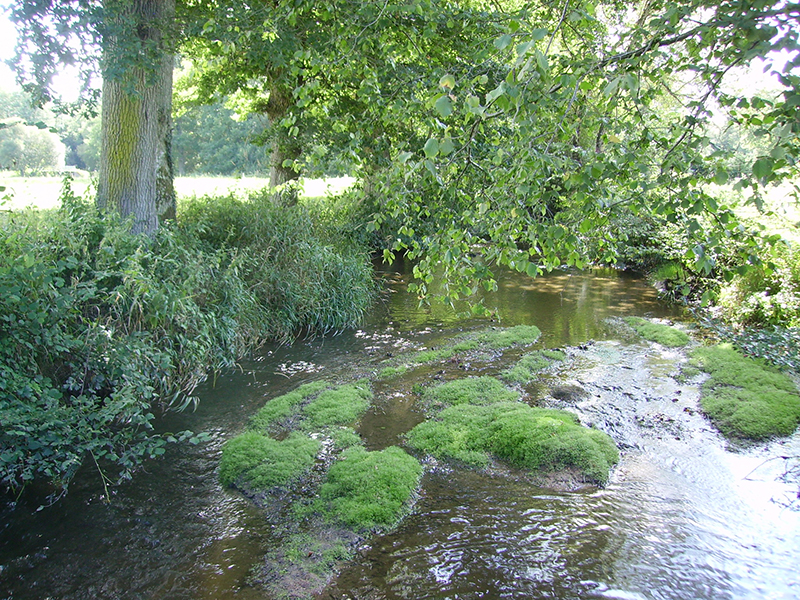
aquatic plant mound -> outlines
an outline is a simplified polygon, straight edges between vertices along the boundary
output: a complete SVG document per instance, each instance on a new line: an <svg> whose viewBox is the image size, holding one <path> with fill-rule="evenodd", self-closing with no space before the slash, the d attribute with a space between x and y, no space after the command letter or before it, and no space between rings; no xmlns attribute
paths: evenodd
<svg viewBox="0 0 800 600"><path fill-rule="evenodd" d="M319 396L307 405L301 411L306 420L304 424L304 429L316 429L336 425L345 425L356 421L367 409L373 396L367 381L360 381L353 384L343 385L336 388L323 391Z"/></svg>
<svg viewBox="0 0 800 600"><path fill-rule="evenodd" d="M514 327L499 329L491 329L478 334L475 338L479 343L493 349L502 349L514 346L526 346L535 343L541 337L541 331L538 327L531 325L519 325Z"/></svg>
<svg viewBox="0 0 800 600"><path fill-rule="evenodd" d="M564 352L557 350L539 350L523 355L520 359L514 366L504 371L500 375L502 379L511 383L516 383L524 385L533 381L538 375L542 371L546 369L555 363L565 360L566 356Z"/></svg>
<svg viewBox="0 0 800 600"><path fill-rule="evenodd" d="M287 485L296 480L312 466L322 445L319 441L299 432L292 433L284 440L278 441L254 431L248 431L227 442L223 448L220 464L219 477L222 484L226 486L235 485L240 488L250 490L266 490L273 487Z"/></svg>
<svg viewBox="0 0 800 600"><path fill-rule="evenodd" d="M520 393L510 389L494 377L483 376L455 380L426 389L423 395L423 400L428 407L439 408L464 404L477 404L486 405L501 402L511 402L520 399Z"/></svg>
<svg viewBox="0 0 800 600"><path fill-rule="evenodd" d="M537 408L518 402L505 402L487 406L459 405L444 409L435 419L422 422L407 434L407 442L412 448L440 459L453 459L471 466L485 467L493 457L517 467L535 471L552 471L575 468L587 479L602 484L607 481L610 468L619 460L618 450L612 439L602 432L581 426L574 415L565 411Z"/></svg>
<svg viewBox="0 0 800 600"><path fill-rule="evenodd" d="M290 392L272 399L254 415L249 424L250 429L265 434L274 434L281 431L301 429L307 431L317 431L331 427L351 424L358 420L368 407L373 396L368 381L360 380L353 383L335 387L324 381L319 381L305 384Z"/></svg>
<svg viewBox="0 0 800 600"><path fill-rule="evenodd" d="M787 436L792 434L800 423L800 395L794 383L789 377L759 361L744 356L727 343L716 346L699 348L691 353L696 365L711 375L702 386L701 407L717 428L726 436L755 440L761 440L776 436Z"/></svg>
<svg viewBox="0 0 800 600"><path fill-rule="evenodd" d="M690 337L683 331L667 325L652 322L640 317L628 317L623 320L629 325L642 337L647 340L655 342L667 347L674 348L685 346L689 343Z"/></svg>
<svg viewBox="0 0 800 600"><path fill-rule="evenodd" d="M355 530L392 529L409 510L412 497L419 484L423 469L418 461L398 447L390 447L381 451L369 452L358 445L343 451L341 459L333 464L328 471L326 482L320 488L320 498L329 508L329 515Z"/></svg>

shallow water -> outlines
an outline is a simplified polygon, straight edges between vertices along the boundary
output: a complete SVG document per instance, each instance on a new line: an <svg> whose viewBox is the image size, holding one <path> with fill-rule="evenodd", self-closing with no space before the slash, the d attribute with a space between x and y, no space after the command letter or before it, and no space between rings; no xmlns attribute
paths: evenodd
<svg viewBox="0 0 800 600"><path fill-rule="evenodd" d="M374 540L322 595L327 598L613 598L617 599L740 598L792 598L800 596L800 579L794 567L800 560L800 513L783 505L796 499L797 487L777 480L787 465L776 456L800 456L798 438L733 453L696 410L698 380L680 383L674 378L681 356L644 343L617 342L605 318L626 315L677 317L642 281L607 269L588 273L558 272L534 281L510 274L500 278L500 293L487 299L503 319L494 325L535 324L544 331L540 347L571 347L565 367L530 388L531 400L576 411L584 421L609 432L622 449L622 459L606 489L560 494L514 479L440 467L426 474L423 493L414 513L393 534ZM187 429L210 432L212 442L200 446L178 445L114 492L111 504L102 503L102 485L92 468L82 470L66 498L42 511L32 499L0 508L0 599L68 598L251 599L268 597L246 583L250 569L280 537L247 500L217 484L215 468L223 442L241 431L249 417L268 400L310 380L368 370L404 348L436 345L438 338L488 321L460 321L443 309L421 310L404 289L404 273L388 274L395 282L365 327L333 338L303 341L290 348L266 347L258 357L201 389L198 410L165 418L160 425L166 432ZM376 384L377 403L360 428L371 447L390 445L422 418L414 406L410 379ZM578 386L587 393L569 405L554 400L549 390L560 385ZM470 365L473 372L491 372L501 367L491 363ZM443 375L423 372L415 376L432 379Z"/></svg>

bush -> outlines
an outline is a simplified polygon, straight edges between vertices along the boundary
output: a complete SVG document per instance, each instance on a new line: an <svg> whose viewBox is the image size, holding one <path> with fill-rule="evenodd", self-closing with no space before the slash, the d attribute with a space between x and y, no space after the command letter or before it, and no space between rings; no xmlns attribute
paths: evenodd
<svg viewBox="0 0 800 600"><path fill-rule="evenodd" d="M744 274L738 275L721 287L718 301L722 317L729 322L744 325L748 325L796 327L800 325L800 254L795 246L781 244L772 248L771 256L765 257L766 263L750 267Z"/></svg>
<svg viewBox="0 0 800 600"><path fill-rule="evenodd" d="M701 405L703 410L724 435L731 437L758 440L778 436L787 436L793 433L800 422L800 396L792 379L760 361L745 357L727 343L718 346L698 348L692 354L695 364L711 375L702 387Z"/></svg>

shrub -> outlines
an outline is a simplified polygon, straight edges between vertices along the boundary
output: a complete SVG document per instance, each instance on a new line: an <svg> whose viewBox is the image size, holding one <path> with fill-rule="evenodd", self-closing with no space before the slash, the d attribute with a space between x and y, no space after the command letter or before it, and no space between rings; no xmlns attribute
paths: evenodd
<svg viewBox="0 0 800 600"><path fill-rule="evenodd" d="M695 363L711 376L702 386L701 407L708 417L726 436L756 440L766 439L775 436L787 436L792 434L800 422L800 396L794 382L787 376L757 360L745 357L728 344L698 348L692 354Z"/></svg>
<svg viewBox="0 0 800 600"><path fill-rule="evenodd" d="M284 486L297 479L313 465L321 446L319 441L298 432L293 432L285 440L277 441L252 430L234 438L226 443L221 456L219 474L220 482L226 486L235 485L253 490L264 490L277 486Z"/></svg>
<svg viewBox="0 0 800 600"><path fill-rule="evenodd" d="M356 530L373 529L391 529L410 508L412 496L419 484L423 469L419 462L398 447L390 447L381 451L369 452L358 445L343 451L342 457L329 468L326 482L321 486L320 497L333 518Z"/></svg>
<svg viewBox="0 0 800 600"><path fill-rule="evenodd" d="M686 333L680 330L670 326L651 322L645 319L638 317L628 317L624 319L640 336L650 341L653 341L667 347L674 348L684 346L689 343L690 339Z"/></svg>

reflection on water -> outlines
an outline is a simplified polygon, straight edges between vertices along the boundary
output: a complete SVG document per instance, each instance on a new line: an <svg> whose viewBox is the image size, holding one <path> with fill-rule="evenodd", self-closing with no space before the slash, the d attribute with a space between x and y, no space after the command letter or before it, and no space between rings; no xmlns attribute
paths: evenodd
<svg viewBox="0 0 800 600"><path fill-rule="evenodd" d="M794 568L800 558L799 514L771 501L796 491L777 481L782 462L768 460L775 455L800 455L799 439L734 454L696 411L696 386L681 386L673 379L676 355L610 341L604 318L631 314L677 317L678 311L660 304L653 290L639 280L609 269L587 273L557 272L536 280L513 274L499 276L499 293L485 298L504 326L533 322L543 330L543 345L552 347L597 342L573 353L563 372L547 379L537 388L543 398L552 384L576 385L588 392L574 409L585 420L609 432L623 449L623 458L606 490L578 493L555 493L518 481L439 467L426 475L423 495L414 514L393 534L377 539L336 580L323 597L341 599L450 598L455 599L534 598L687 599L793 598L800 596L800 578ZM197 411L163 418L160 429L208 431L213 441L201 446L178 445L117 490L110 505L101 503L102 485L90 468L81 472L64 501L39 513L33 500L0 508L0 599L256 599L265 594L247 585L247 572L280 537L244 497L218 486L215 469L222 443L242 430L250 416L269 399L319 377L333 378L374 369L382 359L411 347L434 345L439 336L491 322L457 321L453 312L437 306L423 311L404 290L406 281L401 272L364 329L333 338L303 341L290 348L268 347L257 357L203 389ZM376 405L363 421L361 431L376 446L394 443L419 421L409 379L375 384Z"/></svg>

